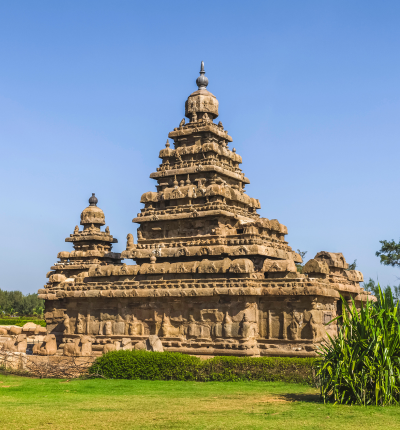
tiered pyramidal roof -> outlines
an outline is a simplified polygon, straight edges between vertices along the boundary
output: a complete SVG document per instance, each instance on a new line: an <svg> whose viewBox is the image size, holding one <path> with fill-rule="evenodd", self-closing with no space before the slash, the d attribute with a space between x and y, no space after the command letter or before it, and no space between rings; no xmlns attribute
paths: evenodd
<svg viewBox="0 0 400 430"><path fill-rule="evenodd" d="M105 225L105 216L103 211L97 206L98 200L93 192L89 200L89 206L82 211L80 224L83 226L83 230L79 230L78 224L74 229L74 233L65 239L65 242L72 242L74 250L71 252L63 251L58 253L59 262L55 263L51 268L53 270L46 275L56 287L60 283L72 285L76 282L83 282L83 279L89 275L89 270L95 268L99 265L116 265L121 264L121 254L112 252L112 244L119 241L111 235L108 225L103 232L100 228Z"/></svg>
<svg viewBox="0 0 400 430"><path fill-rule="evenodd" d="M235 259L246 256L252 260L255 267L260 272L265 258L282 259L301 262L301 258L288 245L284 238L287 228L276 220L269 220L258 215L257 211L260 207L259 201L246 194L245 185L251 183L239 167L243 160L236 152L235 148L228 149L232 139L221 123L215 124L214 120L218 117L218 99L206 89L208 82L202 62L200 76L197 80L198 89L189 96L185 104L185 114L189 121L182 120L179 126L169 133L168 137L173 140L173 148L168 140L165 148L160 151L159 157L162 161L156 171L149 176L157 181L156 191L149 191L142 195L141 201L145 206L133 221L140 224L138 231L138 245L123 253L123 257L135 259L139 264L155 257L158 263L200 260L204 258L215 260L224 257Z"/></svg>

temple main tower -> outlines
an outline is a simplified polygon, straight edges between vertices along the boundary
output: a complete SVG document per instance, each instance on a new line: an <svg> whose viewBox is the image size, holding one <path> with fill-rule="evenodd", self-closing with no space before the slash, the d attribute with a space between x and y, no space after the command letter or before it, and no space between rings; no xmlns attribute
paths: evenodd
<svg viewBox="0 0 400 430"><path fill-rule="evenodd" d="M275 219L261 218L257 212L260 207L259 201L245 194L245 186L250 182L239 167L243 160L229 144L233 141L220 122L214 122L219 115L219 102L207 89L208 83L203 62L197 82L198 89L189 96L185 104L185 119L168 135L169 139L158 155L162 162L150 176L156 181L156 190L143 193L141 201L145 206L133 221L139 224L137 245L128 233L126 250L120 255L111 253L110 244L115 241L109 233L99 231L104 222L104 213L96 207L97 201L82 212L83 233L78 230L67 241L74 242L75 252L59 254L60 261L49 274L49 283L39 293L46 301L46 318L50 332L55 334L61 346L83 334L95 337L94 351L101 352L105 343L134 345L153 333L159 335L165 349L199 355L288 355L311 356L327 332L336 333L336 323L327 324L337 315L339 293L359 302L368 296L359 286L362 276L360 272L346 270L348 266L342 254L322 252L306 264L302 273L298 273L295 263L301 262L301 257L291 249L285 239L287 228ZM136 264L121 264L121 259L133 260Z"/></svg>

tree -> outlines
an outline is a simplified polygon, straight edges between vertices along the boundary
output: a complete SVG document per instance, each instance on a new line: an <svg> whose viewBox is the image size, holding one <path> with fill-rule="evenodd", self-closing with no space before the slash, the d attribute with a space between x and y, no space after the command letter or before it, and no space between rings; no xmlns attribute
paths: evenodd
<svg viewBox="0 0 400 430"><path fill-rule="evenodd" d="M353 263L349 264L347 269L344 270L356 270L357 264L356 265L357 259L355 259Z"/></svg>
<svg viewBox="0 0 400 430"><path fill-rule="evenodd" d="M394 302L396 303L399 301L400 297L400 285L398 286L390 287L390 285L386 285L388 286L382 288L381 290L383 295L385 296L386 300L390 300L390 297L393 297ZM376 284L374 280L370 277L368 282L364 282L363 286L365 290L365 291L370 292L376 296L379 302L380 298L379 291L379 284ZM400 313L399 316L400 318Z"/></svg>
<svg viewBox="0 0 400 430"><path fill-rule="evenodd" d="M381 264L389 266L389 265L394 267L396 266L400 266L400 240L398 244L393 240L389 241L384 240L380 241L381 245L381 250L376 252L376 256L380 257Z"/></svg>
<svg viewBox="0 0 400 430"><path fill-rule="evenodd" d="M301 257L303 261L303 263L296 263L297 271L300 273L302 273L303 268L304 264L304 258L307 253L307 251L301 251L298 249L297 248L297 252Z"/></svg>
<svg viewBox="0 0 400 430"><path fill-rule="evenodd" d="M18 291L4 291L0 289L0 313L6 313L10 315L32 316L35 308L39 307L44 308L44 301L37 298L37 294L29 294L25 295Z"/></svg>

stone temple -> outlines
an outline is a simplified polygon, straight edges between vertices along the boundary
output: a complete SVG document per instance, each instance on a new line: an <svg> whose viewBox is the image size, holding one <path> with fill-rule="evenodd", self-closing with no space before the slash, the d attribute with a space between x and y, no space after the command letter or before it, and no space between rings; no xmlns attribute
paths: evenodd
<svg viewBox="0 0 400 430"><path fill-rule="evenodd" d="M89 200L90 205L81 213L81 229L77 226L66 242L71 242L74 249L70 252L60 252L56 263L48 274L48 283L39 292L39 297L45 300L48 333L55 335L59 350L89 335L93 341L92 350L95 355L114 348L133 348L151 335L158 335L165 350L199 355L294 356L314 356L316 348L327 332L334 335L337 329L336 322L328 324L341 310L340 294L348 300L352 298L359 304L369 295L358 285L363 279L361 272L349 269L342 253L320 252L303 267L302 274L297 271L296 263L302 263L300 255L293 251L285 240L287 228L275 219L262 218L258 215L259 201L246 194L245 187L250 182L239 167L243 160L234 148L229 149L232 138L220 122L214 122L219 115L218 99L206 89L208 82L202 62L200 74L196 81L198 89L189 96L185 104L185 118L168 136L173 143L168 141L158 155L162 162L150 176L156 181L156 190L144 193L140 200L144 206L132 222L139 224L136 245L131 233L127 237L126 250L121 253L112 252L112 244L117 242L105 225L105 213L97 206L98 200L94 193Z"/></svg>

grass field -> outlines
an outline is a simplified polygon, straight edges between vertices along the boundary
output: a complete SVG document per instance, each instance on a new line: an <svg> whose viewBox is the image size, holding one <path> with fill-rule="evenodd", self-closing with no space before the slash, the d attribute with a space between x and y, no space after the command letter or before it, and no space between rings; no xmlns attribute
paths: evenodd
<svg viewBox="0 0 400 430"><path fill-rule="evenodd" d="M44 380L0 375L0 429L215 429L328 429L400 429L400 408L357 407L326 405L320 403L317 389L298 384L255 382L211 382L207 383L167 381L87 380Z"/></svg>

